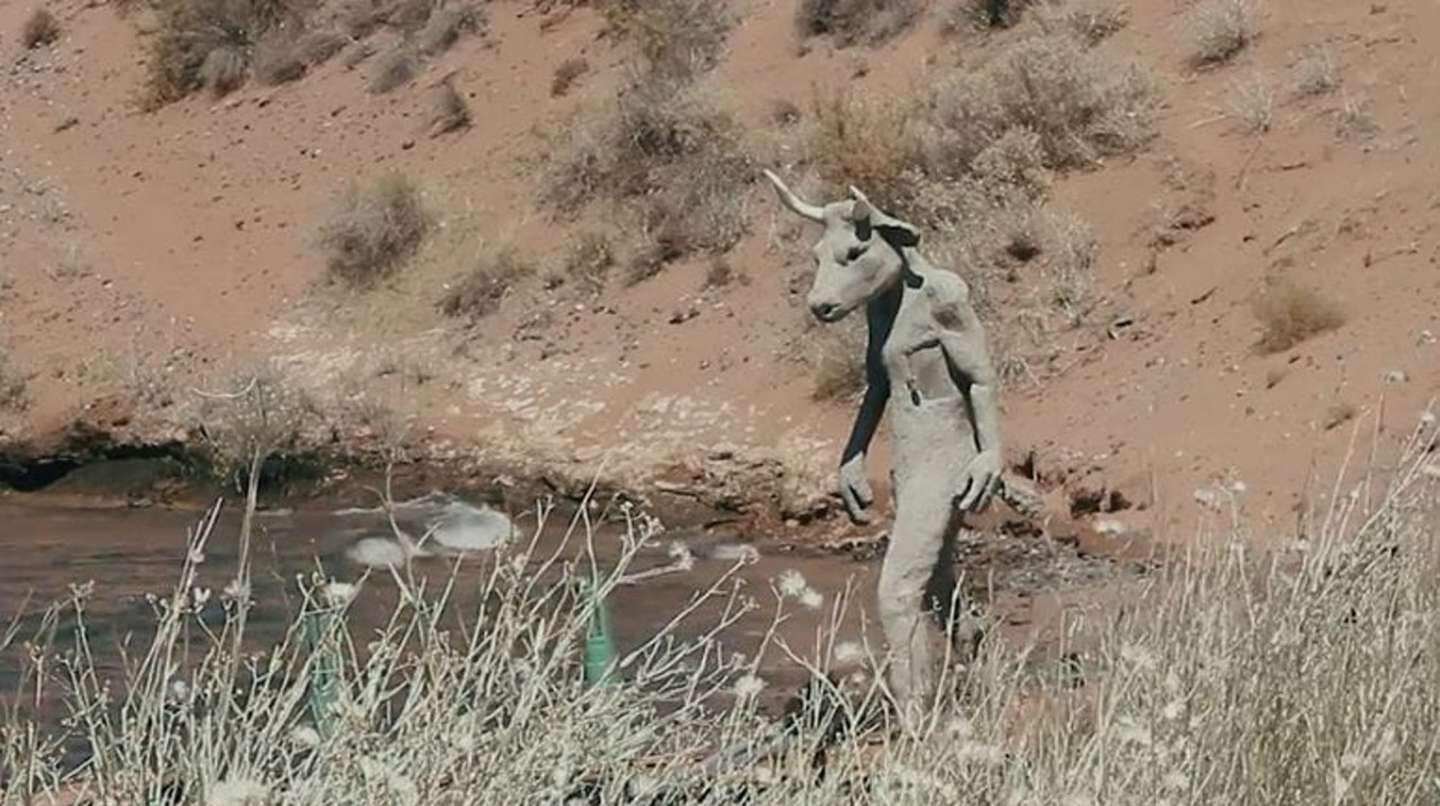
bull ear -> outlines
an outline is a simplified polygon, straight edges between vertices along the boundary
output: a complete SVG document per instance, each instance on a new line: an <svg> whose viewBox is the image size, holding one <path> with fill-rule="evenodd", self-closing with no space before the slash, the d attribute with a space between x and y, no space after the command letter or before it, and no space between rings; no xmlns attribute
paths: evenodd
<svg viewBox="0 0 1440 806"><path fill-rule="evenodd" d="M902 221L894 220L882 224L877 222L876 227L887 242L899 248L906 248L915 247L920 242L920 233L914 226Z"/></svg>
<svg viewBox="0 0 1440 806"><path fill-rule="evenodd" d="M779 198L787 208L806 219L814 222L823 223L824 219L824 210L820 207L806 202L797 197L774 173L767 169L762 172L773 186Z"/></svg>
<svg viewBox="0 0 1440 806"><path fill-rule="evenodd" d="M853 200L846 218L854 225L857 236L862 242L870 239L873 227L872 221L875 211L868 201L861 197L856 198L856 190L852 186L851 191Z"/></svg>

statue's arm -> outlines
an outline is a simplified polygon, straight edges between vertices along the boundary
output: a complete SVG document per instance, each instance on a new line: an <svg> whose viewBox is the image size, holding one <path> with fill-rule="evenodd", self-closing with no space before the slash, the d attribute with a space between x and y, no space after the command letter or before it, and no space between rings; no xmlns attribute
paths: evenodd
<svg viewBox="0 0 1440 806"><path fill-rule="evenodd" d="M865 361L866 389L842 455L839 476L839 492L848 514L855 523L865 524L871 522L871 516L866 511L874 499L865 468L866 453L888 402L890 387L888 376L884 369L873 322Z"/></svg>
<svg viewBox="0 0 1440 806"><path fill-rule="evenodd" d="M970 404L977 450L983 453L992 453L998 458L1001 452L1001 438L997 379L983 326L968 299L968 290L962 285L937 307L937 321L942 349L952 369L966 384L965 392Z"/></svg>

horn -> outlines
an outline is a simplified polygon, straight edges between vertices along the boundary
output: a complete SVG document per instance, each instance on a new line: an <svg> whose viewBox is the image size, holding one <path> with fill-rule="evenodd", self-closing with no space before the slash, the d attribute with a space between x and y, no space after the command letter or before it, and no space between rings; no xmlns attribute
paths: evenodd
<svg viewBox="0 0 1440 806"><path fill-rule="evenodd" d="M824 223L823 208L807 203L800 199L773 173L767 169L762 171L774 187L782 203L792 211L808 220Z"/></svg>

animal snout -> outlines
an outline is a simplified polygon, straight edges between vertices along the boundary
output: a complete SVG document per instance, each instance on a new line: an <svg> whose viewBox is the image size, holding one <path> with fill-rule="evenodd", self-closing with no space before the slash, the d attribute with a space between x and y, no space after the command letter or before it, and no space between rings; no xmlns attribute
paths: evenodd
<svg viewBox="0 0 1440 806"><path fill-rule="evenodd" d="M837 303L825 301L821 302L812 301L809 306L812 313L816 318L825 321L830 321L839 312L840 307Z"/></svg>

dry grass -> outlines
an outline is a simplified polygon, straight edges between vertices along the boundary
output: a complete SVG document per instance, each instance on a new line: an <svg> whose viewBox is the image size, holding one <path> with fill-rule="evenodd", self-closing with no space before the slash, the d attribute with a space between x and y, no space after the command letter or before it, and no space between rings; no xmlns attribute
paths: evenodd
<svg viewBox="0 0 1440 806"><path fill-rule="evenodd" d="M1272 282L1251 308L1262 326L1262 336L1257 346L1262 353L1273 353L1286 350L1316 335L1339 328L1346 320L1341 308L1315 290L1300 284L1289 278L1282 278Z"/></svg>
<svg viewBox="0 0 1440 806"><path fill-rule="evenodd" d="M222 94L240 87L247 78L260 44L272 35L303 30L305 19L312 9L312 0L165 0L158 6L159 26L148 47L145 105L152 109L179 99L203 87Z"/></svg>
<svg viewBox="0 0 1440 806"><path fill-rule="evenodd" d="M1082 41L1092 46L1098 44L1122 30L1129 24L1131 13L1127 5L1091 3L1067 4L1057 9L1050 6L1040 6L1037 10L1041 25L1050 30L1067 29Z"/></svg>
<svg viewBox="0 0 1440 806"><path fill-rule="evenodd" d="M469 127L472 121L471 109L465 98L453 84L453 80L447 79L436 88L434 107L429 120L429 132L432 137Z"/></svg>
<svg viewBox="0 0 1440 806"><path fill-rule="evenodd" d="M559 64L553 74L550 91L552 97L560 97L566 95L578 79L589 71L590 67L589 63L584 57L572 57Z"/></svg>
<svg viewBox="0 0 1440 806"><path fill-rule="evenodd" d="M411 83L419 71L419 62L414 52L402 44L379 59L372 69L367 86L368 91L374 94L384 94Z"/></svg>
<svg viewBox="0 0 1440 806"><path fill-rule="evenodd" d="M418 188L404 175L392 174L381 179L368 189L350 188L321 231L321 246L329 252L328 271L333 279L355 288L368 288L391 274L415 253L432 227L432 216L423 205Z"/></svg>
<svg viewBox="0 0 1440 806"><path fill-rule="evenodd" d="M856 44L878 44L893 38L915 26L925 12L924 0L802 0L797 7L794 23L797 33L803 38L818 36L830 36L841 48Z"/></svg>
<svg viewBox="0 0 1440 806"><path fill-rule="evenodd" d="M608 237L601 233L590 232L584 234L575 242L566 259L564 267L564 276L590 293L598 293L603 289L608 276L616 261L612 245Z"/></svg>
<svg viewBox="0 0 1440 806"><path fill-rule="evenodd" d="M745 231L744 196L739 190L751 177L750 161L743 148L740 126L717 102L688 83L645 78L619 97L615 113L607 118L583 120L566 129L566 139L549 148L550 159L541 181L542 202L562 212L573 212L599 198L623 205L639 220L643 246L630 273L632 282L651 276L669 262L692 253L722 253L739 241Z"/></svg>
<svg viewBox="0 0 1440 806"><path fill-rule="evenodd" d="M661 525L636 514L618 539L573 525L555 553L537 537L553 511L541 505L534 540L523 535L466 562L473 576L447 586L449 562L415 557L364 579L288 575L274 587L250 565L201 569L202 558L226 554L213 510L183 540L175 588L158 599L153 630L137 636L118 671L96 656L101 625L88 611L103 593L81 583L40 617L0 627L0 650L17 671L0 718L0 792L9 803L43 803L75 784L86 798L125 803L191 802L216 804L690 802L845 804L1281 804L1425 802L1440 749L1440 648L1440 562L1434 538L1433 415L1409 436L1390 476L1338 491L1328 512L1303 518L1298 534L1276 535L1263 555L1243 528L1218 532L1207 522L1200 539L1122 594L1126 605L1065 621L1062 646L989 639L913 732L896 735L877 663L880 649L823 627L813 646L788 644L776 627L795 608L793 586L772 581L768 600L743 596L742 565L706 572L679 561L660 573L687 574L697 599L600 672L611 684L596 685L583 660L585 639L598 613L583 584L607 600L643 574L638 558L661 549ZM777 720L761 709L769 667L804 663L814 695ZM248 631L246 615L256 603L278 609L291 621L273 646ZM69 717L64 739L38 729L32 708L54 705ZM565 559L599 543L619 556L599 572ZM775 614L757 643L735 625L760 607ZM364 618L375 596L399 603L377 629ZM696 763L695 749L739 748L709 771ZM240 556L249 557L254 499L241 512ZM71 776L62 759L65 739L90 763ZM756 745L790 735L773 760L756 761ZM473 586L480 616L450 595ZM820 590L825 605L845 613L842 591Z"/></svg>
<svg viewBox="0 0 1440 806"><path fill-rule="evenodd" d="M1295 91L1303 96L1311 96L1329 94L1339 89L1341 82L1339 60L1333 49L1326 45L1310 45L1303 49L1295 68Z"/></svg>
<svg viewBox="0 0 1440 806"><path fill-rule="evenodd" d="M418 53L428 57L440 54L448 50L465 34L477 35L484 33L488 25L488 17L483 8L477 5L464 2L444 5L432 11L415 36Z"/></svg>
<svg viewBox="0 0 1440 806"><path fill-rule="evenodd" d="M36 8L26 19L22 26L20 34L20 43L27 49L33 49L43 46L47 46L58 40L61 33L58 21L48 9L42 8Z"/></svg>
<svg viewBox="0 0 1440 806"><path fill-rule="evenodd" d="M690 81L714 68L724 58L729 34L737 20L729 4L703 0L612 0L612 17L624 32L637 41L639 50L652 80L675 81Z"/></svg>
<svg viewBox="0 0 1440 806"><path fill-rule="evenodd" d="M1191 14L1189 20L1194 49L1192 59L1198 66L1227 62L1247 47L1258 34L1258 24L1253 0L1203 0Z"/></svg>
<svg viewBox="0 0 1440 806"><path fill-rule="evenodd" d="M517 282L535 273L534 266L523 258L518 250L512 247L502 247L486 252L474 268L457 282L449 287L438 303L439 308L445 316L466 318L472 321L478 320L497 311L506 296Z"/></svg>
<svg viewBox="0 0 1440 806"><path fill-rule="evenodd" d="M1270 131L1274 122L1275 92L1268 78L1261 74L1257 73L1247 79L1235 82L1231 86L1230 114L1244 125L1249 133L1264 133Z"/></svg>
<svg viewBox="0 0 1440 806"><path fill-rule="evenodd" d="M275 30L262 37L256 47L253 59L253 69L255 77L263 84L274 85L296 81L303 77L308 69L299 45L299 39L288 31Z"/></svg>

